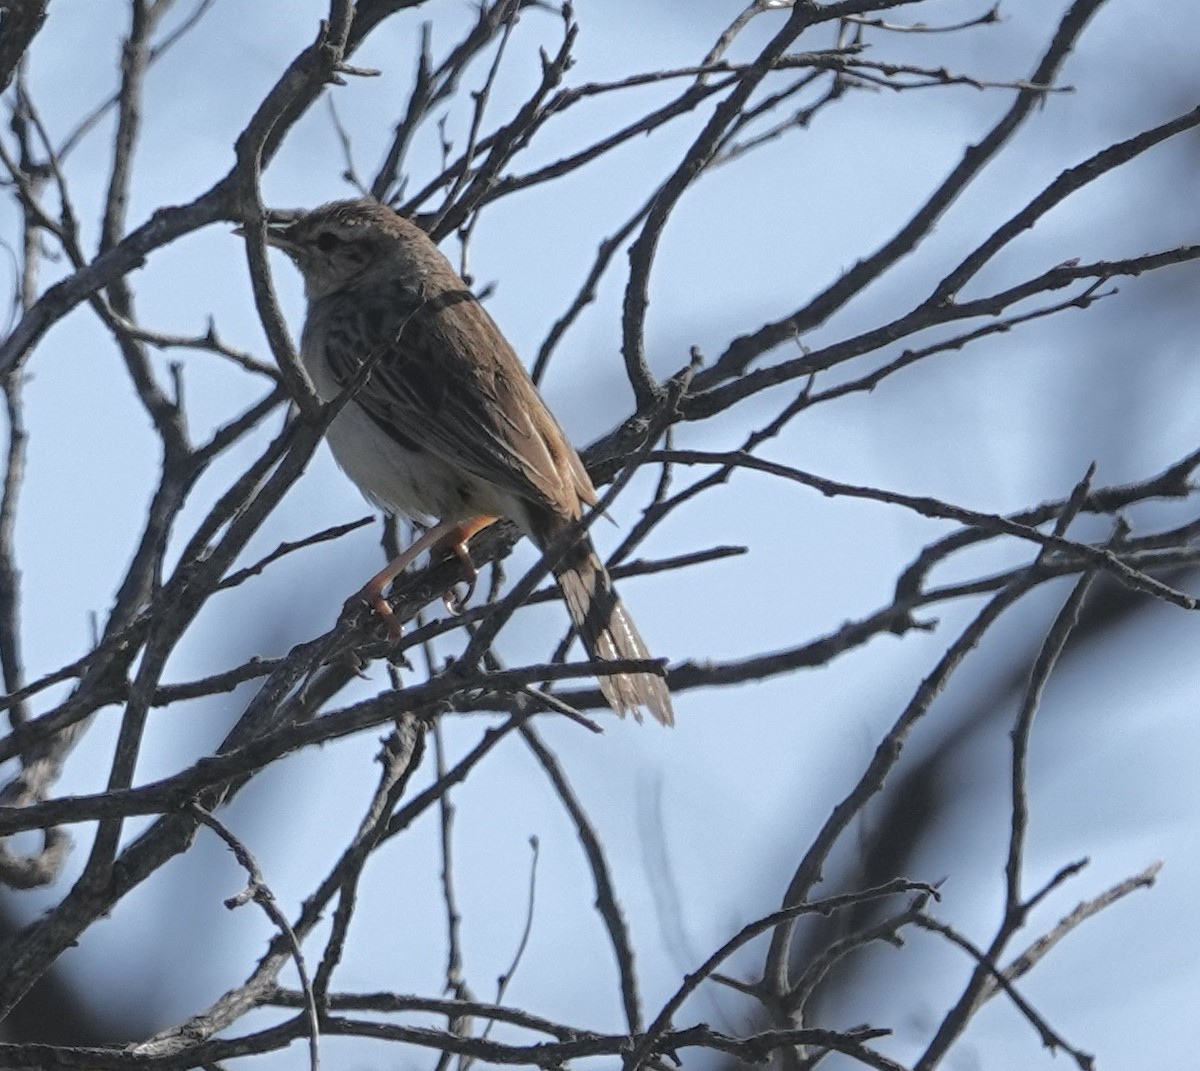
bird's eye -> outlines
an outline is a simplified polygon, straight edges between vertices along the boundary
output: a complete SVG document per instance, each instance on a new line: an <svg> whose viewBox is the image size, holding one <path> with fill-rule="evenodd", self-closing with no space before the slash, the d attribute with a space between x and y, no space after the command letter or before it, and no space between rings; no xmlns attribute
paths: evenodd
<svg viewBox="0 0 1200 1071"><path fill-rule="evenodd" d="M317 247L320 251L328 253L341 244L341 239L334 233L327 231L321 233L316 240Z"/></svg>

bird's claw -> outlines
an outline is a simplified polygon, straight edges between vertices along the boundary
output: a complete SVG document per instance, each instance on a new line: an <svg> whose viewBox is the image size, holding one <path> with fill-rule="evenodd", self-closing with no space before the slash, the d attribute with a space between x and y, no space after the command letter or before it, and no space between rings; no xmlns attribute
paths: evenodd
<svg viewBox="0 0 1200 1071"><path fill-rule="evenodd" d="M466 608L475 592L477 575L473 575L466 583L466 590L464 594L459 595L459 585L455 585L442 595L443 604L447 612L452 616L459 616Z"/></svg>
<svg viewBox="0 0 1200 1071"><path fill-rule="evenodd" d="M386 624L388 643L394 643L403 636L404 627L381 591L369 585L348 599L343 609L343 614L350 614L365 605Z"/></svg>
<svg viewBox="0 0 1200 1071"><path fill-rule="evenodd" d="M458 559L466 575L466 593L459 597L457 584L443 595L443 603L448 613L452 616L458 616L464 611L474 594L478 578L478 571L471 558L465 540L454 544L449 548Z"/></svg>

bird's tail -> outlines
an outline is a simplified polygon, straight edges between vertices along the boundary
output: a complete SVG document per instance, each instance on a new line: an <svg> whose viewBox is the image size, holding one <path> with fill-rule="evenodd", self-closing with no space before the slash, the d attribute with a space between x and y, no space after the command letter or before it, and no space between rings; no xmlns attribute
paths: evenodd
<svg viewBox="0 0 1200 1071"><path fill-rule="evenodd" d="M573 622L590 657L598 661L652 658L625 606L617 596L608 573L585 535L564 557L555 568L556 577ZM598 679L603 694L616 713L622 716L629 711L640 722L643 707L661 724L669 726L675 723L670 694L664 679L653 672L603 674Z"/></svg>

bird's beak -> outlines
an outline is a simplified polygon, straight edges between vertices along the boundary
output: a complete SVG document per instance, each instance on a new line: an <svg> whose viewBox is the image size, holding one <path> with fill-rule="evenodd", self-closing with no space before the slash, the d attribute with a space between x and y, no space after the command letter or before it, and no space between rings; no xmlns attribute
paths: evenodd
<svg viewBox="0 0 1200 1071"><path fill-rule="evenodd" d="M293 248L294 244L288 240L287 233L290 226L290 221L274 221L268 220L266 224L265 240L268 245L278 248L286 252ZM247 233L246 226L238 225L233 229L233 234L240 237L245 237Z"/></svg>

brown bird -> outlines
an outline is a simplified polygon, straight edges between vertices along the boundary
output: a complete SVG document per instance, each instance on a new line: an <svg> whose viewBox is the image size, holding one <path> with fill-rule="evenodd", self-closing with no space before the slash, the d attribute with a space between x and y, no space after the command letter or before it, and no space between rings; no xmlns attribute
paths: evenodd
<svg viewBox="0 0 1200 1071"><path fill-rule="evenodd" d="M392 614L382 592L421 552L437 546L457 553L474 576L465 544L472 535L501 517L511 519L541 548L567 546L553 569L572 619L590 656L595 660L644 659L651 657L579 519L598 497L581 460L498 327L425 232L385 206L365 199L326 204L290 223L270 226L267 241L287 254L302 272L308 305L300 356L321 400L331 401L350 389L349 399L333 420L326 435L338 463L369 499L386 510L435 525L364 587L362 597L388 619ZM663 678L651 672L602 674L599 685L617 714L647 710L662 724L673 724L672 702Z"/></svg>

